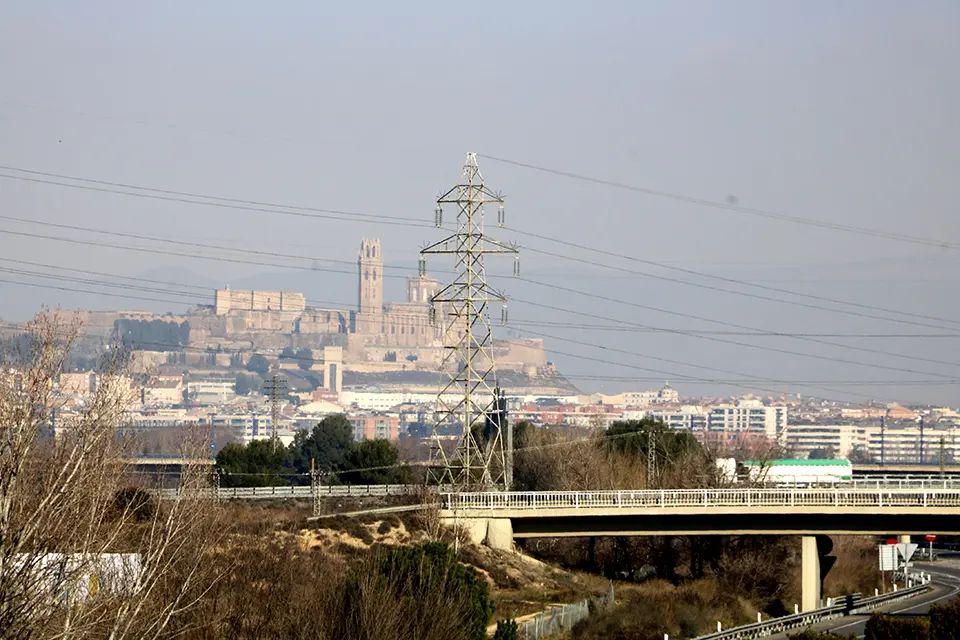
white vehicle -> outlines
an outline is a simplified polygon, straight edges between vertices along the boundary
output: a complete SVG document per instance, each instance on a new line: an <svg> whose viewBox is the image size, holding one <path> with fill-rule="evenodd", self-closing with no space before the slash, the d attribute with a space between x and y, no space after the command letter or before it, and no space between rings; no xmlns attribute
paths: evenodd
<svg viewBox="0 0 960 640"><path fill-rule="evenodd" d="M743 465L745 477L752 482L781 487L827 485L832 486L852 481L853 473L852 463L845 459L834 460L830 459L777 459L761 461L745 461Z"/></svg>

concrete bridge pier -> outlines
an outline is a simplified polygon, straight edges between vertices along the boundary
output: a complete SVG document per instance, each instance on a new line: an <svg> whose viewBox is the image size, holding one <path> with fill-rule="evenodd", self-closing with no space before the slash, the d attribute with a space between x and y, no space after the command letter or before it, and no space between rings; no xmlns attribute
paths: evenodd
<svg viewBox="0 0 960 640"><path fill-rule="evenodd" d="M809 611L819 608L821 597L820 589L821 585L819 554L816 536L802 536L802 551L801 566L802 570L801 611Z"/></svg>
<svg viewBox="0 0 960 640"><path fill-rule="evenodd" d="M514 551L513 531L512 522L509 518L492 518L488 521L487 532L487 545L493 549L508 551Z"/></svg>
<svg viewBox="0 0 960 640"><path fill-rule="evenodd" d="M838 559L830 554L833 549L833 542L828 536L821 534L815 536L806 535L801 537L801 564L802 574L801 603L803 612L822 607L823 580Z"/></svg>
<svg viewBox="0 0 960 640"><path fill-rule="evenodd" d="M484 544L493 549L507 551L514 551L513 525L510 518L463 518L447 517L442 519L443 524L466 532L472 543L477 545Z"/></svg>

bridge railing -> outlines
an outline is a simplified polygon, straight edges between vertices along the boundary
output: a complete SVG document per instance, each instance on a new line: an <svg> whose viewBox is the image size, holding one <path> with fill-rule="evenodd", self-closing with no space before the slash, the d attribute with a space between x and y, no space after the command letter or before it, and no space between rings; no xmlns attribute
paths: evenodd
<svg viewBox="0 0 960 640"><path fill-rule="evenodd" d="M946 477L942 478L904 475L875 474L859 476L849 480L842 480L835 477L815 476L778 476L774 478L766 478L761 482L761 486L784 488L831 488L835 487L850 488L960 488L960 477Z"/></svg>
<svg viewBox="0 0 960 640"><path fill-rule="evenodd" d="M831 489L818 488L808 489L798 488L784 489L758 488L724 489L632 490L613 491L441 493L444 508L452 510L532 510L614 508L753 507L773 506L822 507L917 507L960 506L960 489L855 489L838 487Z"/></svg>
<svg viewBox="0 0 960 640"><path fill-rule="evenodd" d="M289 486L247 487L222 487L217 490L217 497L221 499L282 499L299 498L308 499L316 497L364 497L398 495L410 495L421 488L417 485L321 485L317 487L305 486ZM159 489L159 495L164 499L173 499L179 495L179 489ZM213 489L203 490L212 497Z"/></svg>
<svg viewBox="0 0 960 640"><path fill-rule="evenodd" d="M908 488L960 488L960 477L955 476L943 477L937 477L909 475L873 474L868 474L857 477L845 486L863 487Z"/></svg>

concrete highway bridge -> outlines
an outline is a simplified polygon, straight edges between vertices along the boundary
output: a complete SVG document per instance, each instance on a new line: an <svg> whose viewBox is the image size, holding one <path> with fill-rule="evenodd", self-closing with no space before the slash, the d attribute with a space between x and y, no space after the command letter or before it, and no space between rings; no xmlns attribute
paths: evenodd
<svg viewBox="0 0 960 640"><path fill-rule="evenodd" d="M938 487L844 486L833 488L761 488L621 491L442 493L442 517L446 523L466 529L473 541L504 550L511 550L515 538L598 536L695 535L798 535L802 537L803 591L804 611L819 605L820 574L817 534L861 534L892 535L960 534L960 488L951 482Z"/></svg>

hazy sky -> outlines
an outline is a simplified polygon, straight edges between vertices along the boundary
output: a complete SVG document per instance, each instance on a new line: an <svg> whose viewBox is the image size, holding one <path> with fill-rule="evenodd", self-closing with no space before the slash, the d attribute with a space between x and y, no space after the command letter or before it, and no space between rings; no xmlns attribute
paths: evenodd
<svg viewBox="0 0 960 640"><path fill-rule="evenodd" d="M140 2L8 0L0 4L0 166L230 198L421 219L429 226L437 192L454 184L465 152L469 151L708 200L738 199L741 206L960 245L960 5L954 1L751 1L392 3ZM556 245L501 229L498 235L524 244L523 273L532 279L702 318L770 331L873 334L959 333L960 251L800 225L616 189L481 158L486 181L508 195L508 226L660 263L942 320L934 321L849 306L846 310L922 323L911 325L758 300L536 254L541 249L642 272L780 298L790 297ZM839 398L878 397L960 405L960 338L822 337L842 347L796 338L722 336L777 351L667 333L601 332L555 328L544 333L630 353L546 339L563 371L589 376L670 378L683 393L738 393L742 387L685 383L667 373L718 380L765 378L755 386ZM439 238L439 230L361 221L323 220L130 197L0 177L0 215L283 254L353 261L360 236L380 236L388 263L415 269L419 244ZM92 234L0 218L0 257L77 269L144 276L200 286L269 281L283 287L282 265L309 266L310 260L248 256L244 264L135 252L14 235L10 231L213 256L223 251ZM496 282L515 298L510 318L596 324L602 321L523 305L527 300L659 328L731 331L735 328L499 278ZM157 307L147 302L0 283L0 316L21 321L40 303L97 308ZM349 265L323 265L352 273L302 272L289 277L311 279L309 298L353 303L355 278ZM105 287L0 271L1 280L104 291ZM647 388L653 381L593 380L580 383L587 389ZM46 270L0 261L0 269ZM852 350L842 346L897 353L907 357ZM4 175L40 177L3 168ZM886 380L883 386L844 386ZM507 274L509 263L490 268Z"/></svg>

